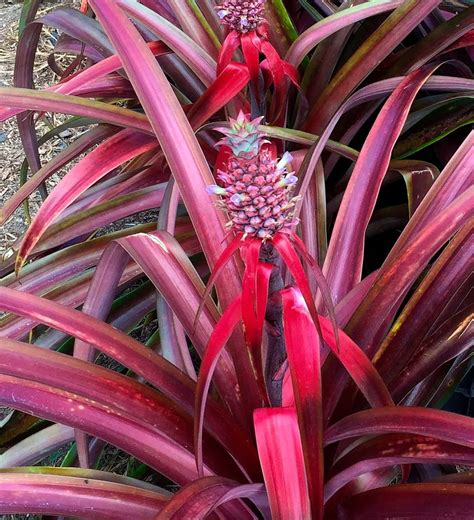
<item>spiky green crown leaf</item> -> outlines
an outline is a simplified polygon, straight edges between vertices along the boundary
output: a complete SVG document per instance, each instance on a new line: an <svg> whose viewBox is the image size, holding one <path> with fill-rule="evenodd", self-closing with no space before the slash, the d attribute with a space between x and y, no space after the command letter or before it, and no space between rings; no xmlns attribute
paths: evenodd
<svg viewBox="0 0 474 520"><path fill-rule="evenodd" d="M238 115L237 119L230 119L230 127L219 127L216 130L224 134L224 138L218 142L218 145L226 145L230 147L233 155L237 157L250 158L257 156L263 143L267 142L263 133L257 128L264 117L260 117L250 120L249 116L240 111Z"/></svg>

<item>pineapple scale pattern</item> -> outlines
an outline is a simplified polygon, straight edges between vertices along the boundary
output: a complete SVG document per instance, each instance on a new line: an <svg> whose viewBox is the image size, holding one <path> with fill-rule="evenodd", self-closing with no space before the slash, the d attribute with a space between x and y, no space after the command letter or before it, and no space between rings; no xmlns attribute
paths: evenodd
<svg viewBox="0 0 474 520"><path fill-rule="evenodd" d="M216 7L218 15L224 24L241 33L251 32L264 22L264 4L265 0L224 0L221 4Z"/></svg>
<svg viewBox="0 0 474 520"><path fill-rule="evenodd" d="M287 171L286 166L292 159L290 153L285 153L281 160L274 158L268 148L263 146L267 141L257 127L262 118L251 120L241 112L236 120L230 119L230 128L218 128L226 136L217 144L228 146L231 151L224 168L217 171L217 175L223 186L214 185L208 186L208 192L221 195L223 199L223 205L231 218L229 225L246 236L256 237L264 240L271 239L277 231L290 224L294 200L291 196L297 179L293 174Z"/></svg>

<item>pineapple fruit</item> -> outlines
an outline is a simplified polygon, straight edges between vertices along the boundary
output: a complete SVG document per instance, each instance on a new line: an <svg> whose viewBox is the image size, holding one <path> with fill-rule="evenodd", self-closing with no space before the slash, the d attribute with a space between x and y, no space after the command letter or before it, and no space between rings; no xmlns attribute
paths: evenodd
<svg viewBox="0 0 474 520"><path fill-rule="evenodd" d="M223 196L223 205L230 217L229 225L238 232L243 233L244 237L251 236L264 240L271 239L276 232L290 225L294 203L292 194L297 178L285 168L291 160L291 155L286 152L280 161L274 156L263 133L257 129L262 118L251 120L241 111L236 120L230 119L230 128L217 129L226 136L217 144L231 149L223 169L217 169L217 176L223 186L213 185L208 187L208 192Z"/></svg>
<svg viewBox="0 0 474 520"><path fill-rule="evenodd" d="M265 0L224 0L221 4L216 7L218 15L224 24L240 33L244 33L253 31L264 22L264 4Z"/></svg>

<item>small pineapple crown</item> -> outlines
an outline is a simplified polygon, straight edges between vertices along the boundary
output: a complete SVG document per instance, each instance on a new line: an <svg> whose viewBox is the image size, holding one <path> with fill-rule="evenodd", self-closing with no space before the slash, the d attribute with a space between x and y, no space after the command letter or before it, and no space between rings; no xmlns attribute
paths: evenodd
<svg viewBox="0 0 474 520"><path fill-rule="evenodd" d="M254 30L264 22L264 6L265 0L224 0L220 5L216 6L218 16L224 24L241 33L246 33Z"/></svg>
<svg viewBox="0 0 474 520"><path fill-rule="evenodd" d="M237 157L241 157L249 159L258 155L260 148L262 144L268 142L265 138L263 133L257 129L263 118L262 116L252 120L240 110L237 119L230 119L230 127L220 127L215 129L226 136L217 143L219 145L227 145L231 150L233 155Z"/></svg>

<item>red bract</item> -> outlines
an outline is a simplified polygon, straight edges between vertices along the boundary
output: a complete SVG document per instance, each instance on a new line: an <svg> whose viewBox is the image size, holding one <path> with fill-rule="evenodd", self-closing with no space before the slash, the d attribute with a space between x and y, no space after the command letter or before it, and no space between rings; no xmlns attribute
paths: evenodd
<svg viewBox="0 0 474 520"><path fill-rule="evenodd" d="M355 518L472 518L474 496L473 471L456 472L474 465L474 426L466 382L472 363L473 160L471 50L474 10L457 1L377 0L366 2L227 0L155 0L87 0L73 9L59 5L37 17L40 0L31 0L22 8L13 86L0 87L0 120L16 117L25 156L12 197L0 208L0 223L9 231L9 219L24 210L27 228L0 263L0 514L36 514L108 520L153 519L345 520ZM44 26L60 34L46 63L58 78L43 89L33 89L33 78L42 77L38 47ZM113 472L100 470L111 445L120 459ZM16 179L9 164L1 177ZM56 154L46 162L43 145ZM70 116L57 121L54 112Z"/></svg>
<svg viewBox="0 0 474 520"><path fill-rule="evenodd" d="M217 72L221 71L230 64L237 49L242 52L244 62L248 68L256 100L259 104L267 91L273 84L274 90L271 106L269 110L269 120L274 123L281 124L284 118L284 104L289 88L288 80L299 88L298 73L294 66L280 57L279 53L270 42L267 24L264 15L264 7L265 0L243 2L231 0L227 0L217 7L218 15L224 23L230 30L225 38L217 60ZM260 85L261 73L264 73L264 90ZM259 61L261 56L265 57L263 61Z"/></svg>

